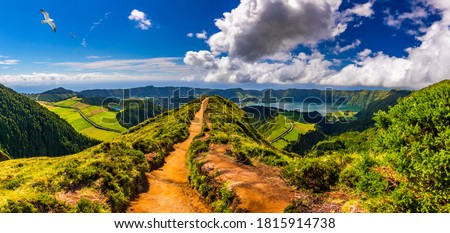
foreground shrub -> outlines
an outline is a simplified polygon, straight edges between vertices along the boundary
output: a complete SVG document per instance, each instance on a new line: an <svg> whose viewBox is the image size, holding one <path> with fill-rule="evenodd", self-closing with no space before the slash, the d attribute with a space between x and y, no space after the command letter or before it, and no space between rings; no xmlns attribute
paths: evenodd
<svg viewBox="0 0 450 233"><path fill-rule="evenodd" d="M5 213L60 213L73 212L72 208L59 201L53 196L45 194L39 194L36 196L29 200L22 199L17 201L8 200L7 205L3 206L0 210L0 212Z"/></svg>
<svg viewBox="0 0 450 233"><path fill-rule="evenodd" d="M338 180L339 176L339 169L338 165L335 161L323 158L304 158L296 162L288 165L284 168L282 172L284 177L288 180L289 183L299 188L304 188L311 189L315 192L322 192L329 191L331 186L335 184Z"/></svg>

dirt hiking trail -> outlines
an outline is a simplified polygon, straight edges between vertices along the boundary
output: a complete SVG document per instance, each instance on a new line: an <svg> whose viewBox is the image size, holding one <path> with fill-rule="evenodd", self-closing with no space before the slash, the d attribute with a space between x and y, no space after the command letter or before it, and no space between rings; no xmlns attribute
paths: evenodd
<svg viewBox="0 0 450 233"><path fill-rule="evenodd" d="M186 162L188 150L195 136L201 132L204 112L208 103L208 97L202 103L201 108L196 114L189 128L189 137L185 141L174 146L175 150L166 157L164 166L147 174L147 178L150 185L149 192L140 194L137 200L132 203L127 212L136 213L199 213L210 212L210 208L203 203L198 193L189 186L188 179L189 172L186 165Z"/></svg>
<svg viewBox="0 0 450 233"><path fill-rule="evenodd" d="M210 146L210 150L208 154L205 158L206 162L202 169L208 171L212 174L219 172L219 176L214 178L221 183L227 183L229 188L235 191L240 202L235 207L235 212L270 213L281 213L291 202L296 196L296 190L285 183L280 177L280 172L276 169L255 160L252 161L253 166L243 164L228 156L230 149L229 145L216 145L214 144Z"/></svg>

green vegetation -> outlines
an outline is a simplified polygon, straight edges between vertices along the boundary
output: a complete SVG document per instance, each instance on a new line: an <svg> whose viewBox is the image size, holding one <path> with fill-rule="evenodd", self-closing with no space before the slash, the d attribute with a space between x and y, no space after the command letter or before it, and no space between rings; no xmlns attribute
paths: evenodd
<svg viewBox="0 0 450 233"><path fill-rule="evenodd" d="M51 111L55 113L65 120L78 132L88 137L103 141L109 141L119 136L120 133L103 130L96 128L80 116L76 109L69 108L65 107L59 107L45 103L41 102L41 106L42 105Z"/></svg>
<svg viewBox="0 0 450 233"><path fill-rule="evenodd" d="M310 124L304 123L303 118L303 114L296 112L298 118L295 118L293 112L286 112L282 110L278 109L259 106L254 106L250 107L247 107L243 109L247 114L248 119L252 126L254 126L267 140L271 141L277 139L272 145L279 149L284 149L288 144L297 141L298 137L314 129L314 124ZM293 127L292 131L280 138L278 138L290 129L293 123Z"/></svg>
<svg viewBox="0 0 450 233"><path fill-rule="evenodd" d="M223 145L232 160L251 166L258 160L281 169L282 178L308 196L308 200L295 200L286 211L292 212L313 210L309 206L329 200L325 198L335 193L353 198L338 208L351 210L348 203L359 203L363 211L378 212L450 212L450 81L444 81L414 93L399 91L361 91L353 93L350 101L366 107L357 114L349 112L319 118L331 121L314 124L305 124L305 114L266 108L262 115L255 115L255 107L241 109L231 101L219 96L210 97L206 111L209 127L205 122L201 134L195 138L188 151L189 182L213 208L215 212L232 212L237 201L236 196L228 184L215 179L220 173L209 172L204 169L205 157L211 145ZM56 115L49 112L30 100L2 87L0 94L0 160L5 160L0 163L0 212L123 212L136 195L147 188L145 173L163 165L166 156L173 150L173 146L187 138L190 121L199 109L202 98L191 102L181 108L162 113L135 126L108 142L95 146L80 153L81 145L87 146L93 141L79 135L71 138L65 136L72 128ZM110 123L125 130L116 120L114 111L106 111L73 98L47 107L68 121L79 131L89 130L90 126L76 115L74 108L78 108L93 122L108 123L99 119L112 119ZM37 151L37 155L55 156L46 149L38 150L45 144L75 150L78 154L55 158L46 157L9 160L9 155L15 159L26 151ZM277 138L289 129L292 123L294 130L272 145L268 140ZM242 96L259 94L236 89ZM345 124L341 121L341 117L353 117L352 121ZM291 90L284 93L278 90L276 96L297 92ZM83 144L72 143L69 139L78 140ZM136 115L140 122L140 112L136 111Z"/></svg>
<svg viewBox="0 0 450 233"><path fill-rule="evenodd" d="M188 130L191 120L200 109L202 99L197 99L179 109L169 111L152 118L151 118L136 126L131 128L128 132L118 139L131 143L133 148L141 151L147 154L152 154L151 168L154 168L162 166L164 162L164 158L173 150L173 145L183 141L189 137Z"/></svg>
<svg viewBox="0 0 450 233"><path fill-rule="evenodd" d="M312 189L316 192L320 192L329 191L331 186L333 186L338 181L339 175L339 170L338 165L332 158L324 157L319 158L305 158L297 160L291 163L283 169L283 176L287 178L288 182L297 187L302 188Z"/></svg>
<svg viewBox="0 0 450 233"><path fill-rule="evenodd" d="M77 94L71 90L67 90L63 88L59 88L47 91L40 94L33 94L25 95L35 101L53 102L57 102L65 100L76 96Z"/></svg>
<svg viewBox="0 0 450 233"><path fill-rule="evenodd" d="M338 135L347 132L353 131L357 131L361 132L370 128L374 126L375 122L372 118L376 112L381 111L385 111L389 110L389 107L397 104L398 100L406 97L410 95L411 91L391 90L384 95L380 98L367 104L368 105L356 114L351 113L346 116L345 115L346 112L340 113L334 113L334 115L339 114L339 115L329 118L328 116L327 121L322 121L318 124L320 129L327 135ZM339 120L343 118L341 117L345 117L344 120Z"/></svg>
<svg viewBox="0 0 450 233"><path fill-rule="evenodd" d="M374 149L378 154L386 153L385 157L377 156L376 159L381 161L379 166L374 165L374 170L384 165L393 170L395 175L404 177L405 181L400 183L398 187L388 194L386 200L382 199L381 203L392 201L392 208L400 210L409 210L415 212L450 212L450 169L449 165L450 161L450 81L447 80L414 93L408 98L402 100L387 112L380 112L375 115L376 126L379 130L375 138Z"/></svg>
<svg viewBox="0 0 450 233"><path fill-rule="evenodd" d="M230 207L234 200L236 196L234 192L230 190L226 184L221 184L214 181L215 176L211 176L201 169L205 162L204 159L204 152L207 152L209 149L209 141L204 141L197 138L191 145L188 152L188 168L190 172L189 177L189 181L191 185L194 189L198 190L200 194L204 197L206 202L213 207L214 212L223 213L232 212L232 209Z"/></svg>
<svg viewBox="0 0 450 233"><path fill-rule="evenodd" d="M0 162L4 161L9 160L11 159L8 154L7 154L0 149Z"/></svg>
<svg viewBox="0 0 450 233"><path fill-rule="evenodd" d="M285 164L285 156L282 152L275 148L269 143L265 139L252 125L245 112L240 109L237 105L222 97L216 96L210 98L207 110L210 114L209 119L212 124L211 133L211 142L218 144L228 144L231 146L232 156L242 161L247 161L247 157L259 159L271 165L280 166Z"/></svg>
<svg viewBox="0 0 450 233"><path fill-rule="evenodd" d="M135 126L144 121L157 115L162 114L163 110L161 106L155 104L152 99L137 99L135 100L125 100L124 103L125 109L116 115L117 121L123 126L128 128L129 127Z"/></svg>
<svg viewBox="0 0 450 233"><path fill-rule="evenodd" d="M111 142L106 142L78 154L55 158L48 158L44 157L6 161L0 163L0 212L124 212L133 198L139 193L149 188L145 174L152 168L158 167L164 163L164 158L173 148L174 144L185 140L188 135L188 127L191 119L200 108L200 100L196 100L179 109L170 111L165 114L148 120L142 124L130 129L126 134L118 137Z"/></svg>
<svg viewBox="0 0 450 233"><path fill-rule="evenodd" d="M191 145L188 154L188 167L190 172L189 179L191 186L197 190L213 208L215 212L232 212L236 194L228 186L228 184L219 182L214 178L220 173L211 174L201 169L205 162L205 155L209 150L209 146L213 144L225 145L230 146L231 150L228 156L243 164L252 165L252 160L256 159L274 166L284 166L290 158L279 150L273 147L265 139L250 123L245 112L240 109L237 105L222 97L217 96L209 97L209 102L206 111L211 128L204 124L203 131L194 141ZM204 138L207 132L208 136Z"/></svg>
<svg viewBox="0 0 450 233"><path fill-rule="evenodd" d="M334 90L334 92L322 90L286 89L288 90L270 90L271 96L280 100L284 98L289 98L296 102L302 102L306 100L325 102L334 104L337 100L340 104L346 98L345 104L362 108L366 107L372 102L383 99L395 90L364 90L350 91ZM200 88L195 88L195 93L200 95L204 94L209 96L218 95L230 99L234 99L239 98L244 101L251 101L252 97L261 98L264 96L264 91L254 90L246 90L239 88L228 89L224 90L220 89ZM178 88L174 87L162 87L146 86L148 87L131 88L129 93L132 93L134 98L171 97ZM124 95L124 89L118 89L107 90L98 89L96 90L88 90L79 92L78 96L82 98L99 97L114 97L122 99ZM186 96L187 92L193 88L182 87L184 88L179 88L181 95Z"/></svg>
<svg viewBox="0 0 450 233"><path fill-rule="evenodd" d="M142 152L131 149L122 143L107 143L79 154L57 158L38 158L13 160L0 163L0 212L112 212L124 212L132 196L137 194L145 185L145 173L148 169L148 165ZM90 190L90 197L98 201L90 201L82 198L85 191Z"/></svg>
<svg viewBox="0 0 450 233"><path fill-rule="evenodd" d="M93 106L83 103L80 98L72 98L67 100L59 102L54 104L56 107L60 107L76 109L80 110L88 119L92 121L96 124L103 127L123 132L126 131L126 128L122 127L116 119L117 112L111 111L101 106Z"/></svg>
<svg viewBox="0 0 450 233"><path fill-rule="evenodd" d="M328 137L306 152L304 157L284 168L283 173L287 180L298 187L310 189L317 192L325 192L331 189L347 190L360 196L365 208L371 212L450 212L450 171L448 165L450 161L450 100L450 81L445 81L416 92L406 98L400 99L397 104L386 111L380 111L374 116L375 127L361 132L348 132L332 137Z"/></svg>
<svg viewBox="0 0 450 233"><path fill-rule="evenodd" d="M46 155L47 156L60 156L79 152L84 149L98 144L98 141L85 137L77 132L65 121L55 114L44 108L34 101L17 93L10 89L0 85L0 148L13 158L21 158Z"/></svg>
<svg viewBox="0 0 450 233"><path fill-rule="evenodd" d="M69 99L52 104L41 102L41 104L53 112L54 112L70 123L77 131L84 135L103 141L109 141L119 136L121 132L128 130L119 124L116 118L117 112L109 110L106 108L99 106L94 106L84 103L83 99L74 97ZM94 126L80 115L77 111L78 108L87 118L95 124L104 128L98 128ZM104 130L106 129L112 129L110 130Z"/></svg>

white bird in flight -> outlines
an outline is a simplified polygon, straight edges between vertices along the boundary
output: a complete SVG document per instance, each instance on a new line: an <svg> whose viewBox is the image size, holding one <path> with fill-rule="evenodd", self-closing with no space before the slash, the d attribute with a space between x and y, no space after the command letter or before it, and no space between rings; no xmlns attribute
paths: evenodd
<svg viewBox="0 0 450 233"><path fill-rule="evenodd" d="M44 16L45 20L40 21L42 22L42 24L48 23L46 24L49 24L52 28L55 33L56 31L56 26L54 22L54 20L49 17L49 13L44 10L40 9L42 10L40 10Z"/></svg>

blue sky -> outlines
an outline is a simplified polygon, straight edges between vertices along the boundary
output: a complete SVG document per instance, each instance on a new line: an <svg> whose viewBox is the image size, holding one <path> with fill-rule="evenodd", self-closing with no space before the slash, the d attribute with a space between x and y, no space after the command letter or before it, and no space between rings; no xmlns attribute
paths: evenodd
<svg viewBox="0 0 450 233"><path fill-rule="evenodd" d="M3 0L0 33L0 82L22 91L28 91L60 86L75 89L163 85L205 86L218 88L239 87L254 88L279 87L277 88L336 86L343 88L419 88L446 78L450 70L448 66L450 57L442 52L450 46L450 4L445 0L359 0L355 1L339 0L163 0L68 1L60 0ZM39 9L47 10L57 25L57 33L53 32L49 26L40 24L43 17ZM69 33L76 34L73 39Z"/></svg>

